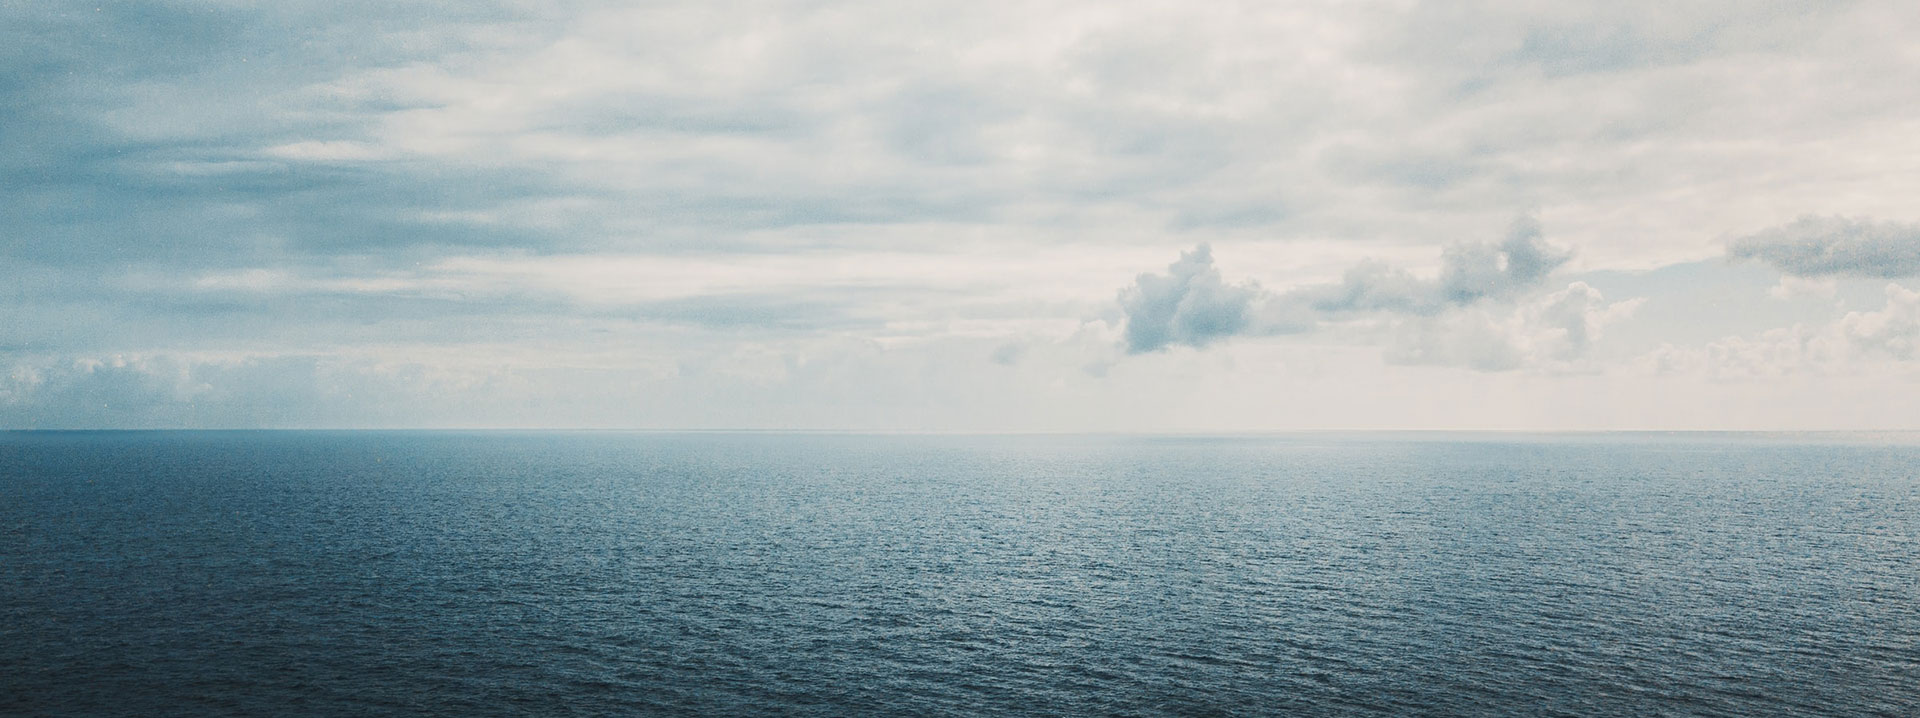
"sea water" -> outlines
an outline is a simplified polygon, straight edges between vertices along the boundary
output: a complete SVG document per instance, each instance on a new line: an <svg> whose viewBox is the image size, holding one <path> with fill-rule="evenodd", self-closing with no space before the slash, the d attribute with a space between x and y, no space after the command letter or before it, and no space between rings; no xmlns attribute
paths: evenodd
<svg viewBox="0 0 1920 718"><path fill-rule="evenodd" d="M1920 716L1920 445L1897 436L1311 434L1257 437L992 437L598 433L0 432L0 714L26 716L733 715Z"/></svg>

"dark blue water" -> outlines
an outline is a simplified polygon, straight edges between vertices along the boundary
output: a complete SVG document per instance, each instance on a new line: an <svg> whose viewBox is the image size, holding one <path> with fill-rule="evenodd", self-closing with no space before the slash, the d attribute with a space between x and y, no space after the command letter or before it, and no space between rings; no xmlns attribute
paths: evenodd
<svg viewBox="0 0 1920 718"><path fill-rule="evenodd" d="M1920 716L1920 447L1868 437L1636 436L1569 437L989 438L729 435L313 433L0 433L0 715L685 715Z"/></svg>

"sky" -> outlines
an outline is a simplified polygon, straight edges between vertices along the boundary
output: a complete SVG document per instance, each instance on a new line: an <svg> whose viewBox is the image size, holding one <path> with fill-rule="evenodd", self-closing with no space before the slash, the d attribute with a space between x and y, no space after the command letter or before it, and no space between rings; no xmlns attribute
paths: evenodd
<svg viewBox="0 0 1920 718"><path fill-rule="evenodd" d="M1920 84L1920 4L1905 2L1038 2L225 2L83 3L0 0L0 428L503 427L1005 432L1245 432L1315 429L1920 429Z"/></svg>

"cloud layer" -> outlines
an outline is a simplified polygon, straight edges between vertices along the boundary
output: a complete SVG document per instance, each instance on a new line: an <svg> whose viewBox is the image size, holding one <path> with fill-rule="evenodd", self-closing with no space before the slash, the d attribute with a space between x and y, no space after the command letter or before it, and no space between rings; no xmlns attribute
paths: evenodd
<svg viewBox="0 0 1920 718"><path fill-rule="evenodd" d="M530 415L554 425L996 427L1062 406L1051 429L1201 417L1258 426L1282 397L1315 385L1262 383L1329 373L1329 392L1395 385L1380 413L1395 417L1448 387L1422 377L1463 367L1489 391L1550 373L1574 385L1668 342L1682 352L1799 323L1836 338L1849 360L1902 363L1904 326L1859 279L1914 276L1912 197L1920 195L1911 108L1920 103L1919 5L1849 2L1436 3L1071 0L1039 4L783 2L189 3L0 3L0 377L0 425L513 424ZM1790 275L1773 298L1745 283L1773 267ZM1491 236L1520 207L1554 228L1550 244L1531 219ZM1661 274L1713 260L1684 281ZM1723 248L1717 238L1775 225Z"/></svg>

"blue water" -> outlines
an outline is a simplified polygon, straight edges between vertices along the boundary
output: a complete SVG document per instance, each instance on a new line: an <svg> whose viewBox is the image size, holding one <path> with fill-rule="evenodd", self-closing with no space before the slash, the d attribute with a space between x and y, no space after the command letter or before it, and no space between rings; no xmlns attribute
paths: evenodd
<svg viewBox="0 0 1920 718"><path fill-rule="evenodd" d="M1918 716L1920 707L1920 445L1882 437L1382 435L1219 438L244 432L236 433L0 433L0 716L629 715Z"/></svg>

